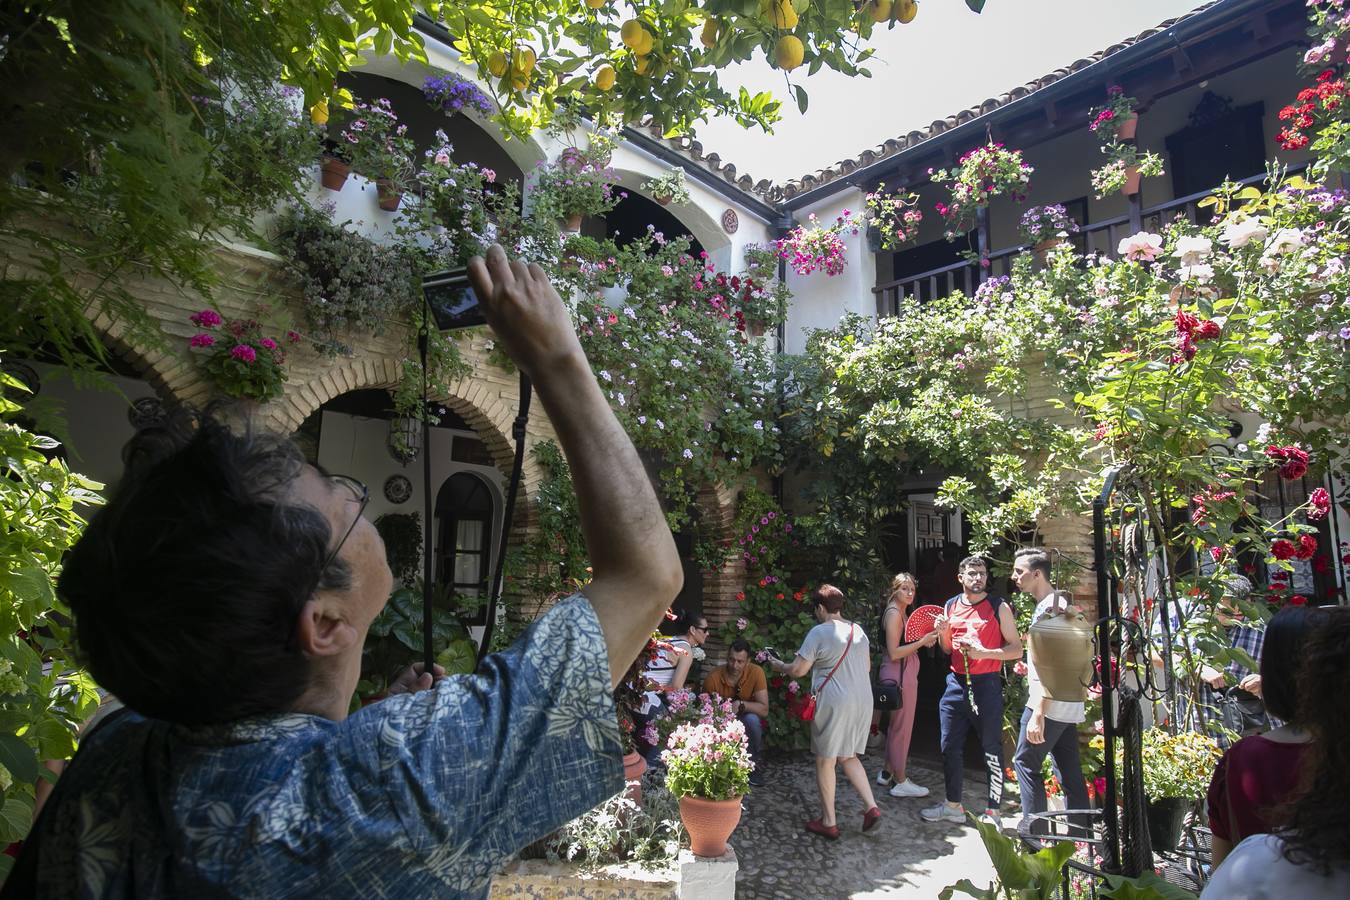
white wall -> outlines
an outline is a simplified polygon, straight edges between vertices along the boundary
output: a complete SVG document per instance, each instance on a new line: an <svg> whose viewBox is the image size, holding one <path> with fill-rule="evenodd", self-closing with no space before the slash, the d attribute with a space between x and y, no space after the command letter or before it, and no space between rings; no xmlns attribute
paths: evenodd
<svg viewBox="0 0 1350 900"><path fill-rule="evenodd" d="M843 236L847 247L847 261L842 274L830 276L819 270L805 277L788 269L787 283L793 294L787 318L785 348L786 353L796 354L804 351L808 329L834 327L845 312L854 312L869 316L875 315L875 303L872 292L875 276L875 261L867 249L865 234L861 231L856 235L845 232ZM846 210L857 216L863 208L863 192L854 187L825 198L820 204L795 212L798 223L807 224L809 214L814 213L819 224L829 226Z"/></svg>

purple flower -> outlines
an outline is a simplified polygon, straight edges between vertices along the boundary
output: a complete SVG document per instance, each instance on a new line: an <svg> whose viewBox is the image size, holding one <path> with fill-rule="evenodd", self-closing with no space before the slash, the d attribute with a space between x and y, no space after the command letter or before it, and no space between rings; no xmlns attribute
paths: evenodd
<svg viewBox="0 0 1350 900"><path fill-rule="evenodd" d="M256 359L256 351L251 345L245 344L239 344L232 348L231 353L232 357L246 363L253 363Z"/></svg>

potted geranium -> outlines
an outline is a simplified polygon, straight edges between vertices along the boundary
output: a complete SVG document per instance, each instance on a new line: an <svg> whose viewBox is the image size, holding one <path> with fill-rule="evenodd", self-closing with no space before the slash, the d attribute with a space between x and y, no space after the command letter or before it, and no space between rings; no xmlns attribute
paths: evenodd
<svg viewBox="0 0 1350 900"><path fill-rule="evenodd" d="M204 309L190 316L190 321L202 330L190 338L189 347L206 353L202 368L221 392L230 397L266 402L281 395L286 375L285 366L286 357L279 340L264 335L260 322L250 319L226 320L214 309ZM299 341L299 335L288 331L287 337L291 343Z"/></svg>
<svg viewBox="0 0 1350 900"><path fill-rule="evenodd" d="M1108 100L1105 105L1091 108L1089 127L1105 146L1117 140L1130 140L1135 137L1138 119L1135 109L1137 102L1136 98L1125 96L1122 86L1112 85L1107 88Z"/></svg>
<svg viewBox="0 0 1350 900"><path fill-rule="evenodd" d="M807 224L795 227L783 238L776 241L775 246L779 254L798 275L808 275L821 269L829 276L839 275L845 267L847 259L847 246L843 238L845 231L855 235L860 231L860 221L845 209L832 225L827 226L820 224L815 214L809 214Z"/></svg>
<svg viewBox="0 0 1350 900"><path fill-rule="evenodd" d="M1139 193L1141 177L1155 177L1164 174L1163 160L1153 152L1140 153L1135 145L1116 141L1103 147L1101 151L1108 156L1107 164L1093 171L1091 177L1096 196L1101 199L1118 190L1129 196Z"/></svg>
<svg viewBox="0 0 1350 900"><path fill-rule="evenodd" d="M372 103L359 102L355 105L352 119L341 133L342 143L354 169L376 182L380 208L390 212L398 209L404 189L412 182L416 149L414 141L407 135L407 126L399 121L388 98L378 98Z"/></svg>
<svg viewBox="0 0 1350 900"><path fill-rule="evenodd" d="M778 253L772 247L750 243L742 249L746 272L739 276L716 275L709 287L724 296L730 296L739 307L732 312L739 329L747 332L753 337L761 336L769 325L781 322L785 316L789 293L785 284L777 278Z"/></svg>
<svg viewBox="0 0 1350 900"><path fill-rule="evenodd" d="M1064 206L1059 204L1032 207L1023 214L1019 222L1020 231L1028 242L1033 245L1033 250L1043 264L1049 251L1067 240L1068 236L1078 231L1078 225L1068 214Z"/></svg>
<svg viewBox="0 0 1350 900"><path fill-rule="evenodd" d="M617 715L619 720L625 779L628 785L626 796L635 803L641 803L642 792L640 778L647 768L646 760L637 752L635 718L644 706L646 693L651 685L645 674L650 664L656 659L662 646L661 638L654 632L613 692Z"/></svg>
<svg viewBox="0 0 1350 900"><path fill-rule="evenodd" d="M679 725L671 735L668 748L661 754L667 768L666 786L679 800L681 818L690 837L691 850L696 856L720 858L726 851L726 841L737 825L741 814L741 800L749 791L748 777L753 769L743 724L734 718L723 725L707 722Z"/></svg>
<svg viewBox="0 0 1350 900"><path fill-rule="evenodd" d="M429 76L424 81L423 90L424 96L429 103L451 116L468 107L478 110L484 116L492 115L493 105L490 99L472 82L454 73Z"/></svg>
<svg viewBox="0 0 1350 900"><path fill-rule="evenodd" d="M895 250L916 238L923 216L917 205L919 196L912 192L885 192L885 183L879 183L877 190L866 194L867 237L870 249L874 252Z"/></svg>
<svg viewBox="0 0 1350 900"><path fill-rule="evenodd" d="M590 160L578 151L564 153L555 163L540 165L533 194L535 209L545 216L552 216L561 220L565 231L579 232L582 217L602 215L612 209L619 198L613 188L614 174Z"/></svg>
<svg viewBox="0 0 1350 900"><path fill-rule="evenodd" d="M655 178L647 180L643 186L644 190L663 207L673 203L687 203L691 198L686 184L683 168L675 168Z"/></svg>
<svg viewBox="0 0 1350 900"><path fill-rule="evenodd" d="M935 207L947 222L946 236L948 240L954 240L973 226L978 210L986 207L994 197L1007 195L1018 201L1024 200L1034 168L1022 160L1021 150L1009 150L1002 143L991 142L966 152L958 161L958 166L950 170L945 169L929 171L934 181L945 184L950 193L950 204L937 203Z"/></svg>
<svg viewBox="0 0 1350 900"><path fill-rule="evenodd" d="M410 211L408 220L413 229L432 236L432 250L445 252L449 256L448 265L464 266L470 257L483 251L489 229L489 219L485 199L487 186L495 182L496 174L494 170L471 163L458 164L452 160L453 149L444 131L438 130L436 134L437 145L429 152L425 162L416 175L421 188L421 202L414 211Z"/></svg>
<svg viewBox="0 0 1350 900"><path fill-rule="evenodd" d="M1148 804L1147 812L1151 842L1155 850L1172 853L1178 845L1186 812L1206 793L1214 770L1222 755L1215 741L1210 737L1188 730L1175 735L1156 727L1145 730L1142 735L1143 782Z"/></svg>

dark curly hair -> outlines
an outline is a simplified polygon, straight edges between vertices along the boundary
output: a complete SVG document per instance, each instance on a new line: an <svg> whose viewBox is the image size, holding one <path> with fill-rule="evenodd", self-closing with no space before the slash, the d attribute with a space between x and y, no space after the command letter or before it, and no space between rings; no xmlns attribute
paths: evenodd
<svg viewBox="0 0 1350 900"><path fill-rule="evenodd" d="M306 464L298 448L283 436L247 431L238 434L211 418L182 417L137 434L122 452L127 471L108 505L96 515L67 558L57 588L72 609L79 650L98 683L144 716L187 725L219 723L288 709L309 685L310 663L294 643L294 628L302 607L316 589L342 590L350 585L350 570L338 559L320 573L332 536L327 518L315 508L287 501L291 485Z"/></svg>
<svg viewBox="0 0 1350 900"><path fill-rule="evenodd" d="M1350 861L1350 817L1345 814L1344 798L1350 794L1350 741L1345 741L1344 724L1350 720L1350 692L1345 688L1350 681L1350 608L1324 609L1325 617L1309 638L1298 678L1299 722L1313 737L1303 760L1305 792L1291 805L1284 854L1290 862L1306 865L1327 876L1334 866Z"/></svg>

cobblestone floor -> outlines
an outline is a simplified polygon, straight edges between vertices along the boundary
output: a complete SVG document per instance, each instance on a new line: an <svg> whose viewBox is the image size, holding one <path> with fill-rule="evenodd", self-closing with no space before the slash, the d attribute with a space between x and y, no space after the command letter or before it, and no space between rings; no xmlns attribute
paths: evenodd
<svg viewBox="0 0 1350 900"><path fill-rule="evenodd" d="M899 897L936 898L942 888L964 877L988 885L993 871L976 830L966 825L924 823L918 810L935 802L932 798L898 799L873 786L883 818L873 832L861 833L862 802L839 773L836 808L842 834L836 842L805 832L804 823L819 814L813 759L806 753L771 758L766 773L766 784L746 797L742 820L731 840L741 864L737 882L737 899L790 898L798 900ZM941 795L942 773L936 765L913 762L909 778ZM982 804L983 779L972 772L967 775L967 808ZM874 753L863 759L870 778L876 778L881 759ZM1012 825L1017 819L1005 808L1004 825Z"/></svg>

